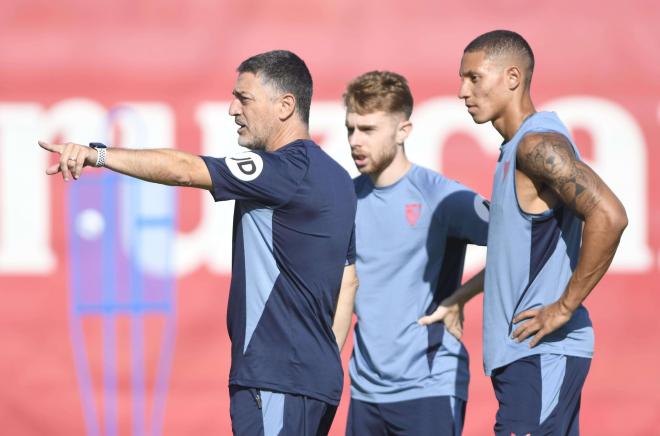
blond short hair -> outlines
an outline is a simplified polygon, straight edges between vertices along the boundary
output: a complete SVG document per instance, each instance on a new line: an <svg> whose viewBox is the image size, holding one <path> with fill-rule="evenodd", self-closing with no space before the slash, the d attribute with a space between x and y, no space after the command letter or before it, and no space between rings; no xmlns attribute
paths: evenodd
<svg viewBox="0 0 660 436"><path fill-rule="evenodd" d="M371 71L361 75L354 79L348 84L347 89L343 96L344 103L348 111L357 113L361 115L378 111L383 111L389 113L403 113L408 120L413 110L413 98L406 79L399 74L388 71Z"/></svg>

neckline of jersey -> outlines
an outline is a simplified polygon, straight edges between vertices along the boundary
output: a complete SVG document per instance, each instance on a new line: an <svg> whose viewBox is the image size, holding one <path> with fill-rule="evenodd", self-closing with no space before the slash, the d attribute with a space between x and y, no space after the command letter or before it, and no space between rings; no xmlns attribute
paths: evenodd
<svg viewBox="0 0 660 436"><path fill-rule="evenodd" d="M509 144L513 142L516 140L523 130L523 128L527 123L538 115L542 114L547 112L543 111L539 111L531 114L525 118L521 124L512 138L508 141L503 142L500 147L500 150L503 151L507 146Z"/></svg>
<svg viewBox="0 0 660 436"><path fill-rule="evenodd" d="M301 146L307 145L311 145L318 146L313 140L309 139L296 139L292 141L272 152L276 153L292 147L300 145Z"/></svg>
<svg viewBox="0 0 660 436"><path fill-rule="evenodd" d="M410 176L417 165L412 162L410 167L403 176L393 183L389 185L379 187L374 184L370 177L367 177L372 186L374 190L382 191L386 191L392 189Z"/></svg>

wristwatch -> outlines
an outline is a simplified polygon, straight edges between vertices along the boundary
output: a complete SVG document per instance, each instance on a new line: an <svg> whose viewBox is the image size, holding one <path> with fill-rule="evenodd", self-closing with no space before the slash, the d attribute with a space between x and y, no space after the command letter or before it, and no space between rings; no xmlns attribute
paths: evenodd
<svg viewBox="0 0 660 436"><path fill-rule="evenodd" d="M97 150L97 160L95 164L95 167L101 167L105 166L106 153L107 147L105 144L98 142L92 142L88 144L93 149Z"/></svg>

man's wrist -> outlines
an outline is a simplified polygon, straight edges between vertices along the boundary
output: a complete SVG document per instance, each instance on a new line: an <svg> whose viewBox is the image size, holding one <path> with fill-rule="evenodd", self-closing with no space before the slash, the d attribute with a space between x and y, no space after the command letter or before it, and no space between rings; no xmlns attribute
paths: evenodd
<svg viewBox="0 0 660 436"><path fill-rule="evenodd" d="M565 296L563 296L558 300L558 304L561 310L564 314L568 316L572 315L579 306L580 305L579 301L577 304L569 301L568 300Z"/></svg>
<svg viewBox="0 0 660 436"><path fill-rule="evenodd" d="M106 153L107 147L105 144L97 142L92 142L88 145L97 152L97 156L96 161L92 164L96 167L104 167L106 162Z"/></svg>
<svg viewBox="0 0 660 436"><path fill-rule="evenodd" d="M463 307L465 303L457 294L453 294L443 300L441 303L442 306L449 307L454 306L458 306L459 309Z"/></svg>

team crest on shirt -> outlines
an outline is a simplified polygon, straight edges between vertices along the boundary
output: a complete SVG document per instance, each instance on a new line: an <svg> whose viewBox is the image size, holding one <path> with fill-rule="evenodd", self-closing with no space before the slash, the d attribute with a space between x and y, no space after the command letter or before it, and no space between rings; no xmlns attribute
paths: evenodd
<svg viewBox="0 0 660 436"><path fill-rule="evenodd" d="M263 161L260 155L250 151L246 151L230 156L225 157L225 162L228 168L233 175L240 180L245 181L250 181L256 179L261 173L263 169Z"/></svg>
<svg viewBox="0 0 660 436"><path fill-rule="evenodd" d="M504 162L503 169L503 174L502 179L505 179L509 171L510 165L510 160L508 160Z"/></svg>
<svg viewBox="0 0 660 436"><path fill-rule="evenodd" d="M419 203L411 203L405 205L405 215L408 222L411 226L415 226L419 219L421 215L421 211L422 205Z"/></svg>

